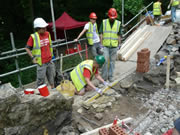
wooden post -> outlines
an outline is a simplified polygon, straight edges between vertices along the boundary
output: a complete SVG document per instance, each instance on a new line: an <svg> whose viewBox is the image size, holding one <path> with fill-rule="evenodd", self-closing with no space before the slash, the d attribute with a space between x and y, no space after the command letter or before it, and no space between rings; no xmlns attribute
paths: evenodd
<svg viewBox="0 0 180 135"><path fill-rule="evenodd" d="M166 85L165 83L166 89L170 90L169 89L169 83L170 69L170 55L168 55L167 58L167 64L166 77Z"/></svg>

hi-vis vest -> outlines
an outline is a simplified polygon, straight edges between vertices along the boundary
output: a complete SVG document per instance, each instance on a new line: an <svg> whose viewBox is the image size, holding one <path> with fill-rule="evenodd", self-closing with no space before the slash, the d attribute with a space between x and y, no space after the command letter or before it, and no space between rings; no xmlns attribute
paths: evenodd
<svg viewBox="0 0 180 135"><path fill-rule="evenodd" d="M37 58L37 62L41 67L42 63L41 53L40 42L40 38L38 32L33 33L35 34L31 34L31 36L33 39L33 44L32 55L36 57ZM49 33L49 35L50 49L52 57L53 57L53 51L51 38Z"/></svg>
<svg viewBox="0 0 180 135"><path fill-rule="evenodd" d="M161 3L159 2L155 2L153 5L153 15L161 15Z"/></svg>
<svg viewBox="0 0 180 135"><path fill-rule="evenodd" d="M179 0L173 0L171 7L172 6L176 6L180 4Z"/></svg>
<svg viewBox="0 0 180 135"><path fill-rule="evenodd" d="M121 22L117 20L114 20L114 25L113 23L112 29L109 21L109 19L105 19L104 21L103 19L103 46L108 46L117 47L118 45L118 33L120 29Z"/></svg>
<svg viewBox="0 0 180 135"><path fill-rule="evenodd" d="M74 85L75 85L75 86L78 92L79 91L88 83L85 81L84 75L83 77L84 68L88 69L91 73L91 78L93 77L95 72L96 72L96 69L93 73L93 60L86 60L82 62L73 69L73 71L71 71L70 75Z"/></svg>
<svg viewBox="0 0 180 135"><path fill-rule="evenodd" d="M89 24L89 28L87 32L86 31L86 36L88 40L88 44L91 45L93 45L93 25L90 21ZM98 30L97 25L95 22L96 30L97 35L98 34Z"/></svg>

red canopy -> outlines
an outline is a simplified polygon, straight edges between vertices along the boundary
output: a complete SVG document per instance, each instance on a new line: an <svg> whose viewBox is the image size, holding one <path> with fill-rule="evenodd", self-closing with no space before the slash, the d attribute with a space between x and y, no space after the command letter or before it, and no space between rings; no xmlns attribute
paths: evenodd
<svg viewBox="0 0 180 135"><path fill-rule="evenodd" d="M70 16L65 12L60 16L62 17L60 17L55 21L56 29L59 30L57 29L62 30L67 30L76 28L84 26L87 22L81 22L77 21ZM49 27L52 28L53 24L52 22L47 24L49 24L48 28Z"/></svg>

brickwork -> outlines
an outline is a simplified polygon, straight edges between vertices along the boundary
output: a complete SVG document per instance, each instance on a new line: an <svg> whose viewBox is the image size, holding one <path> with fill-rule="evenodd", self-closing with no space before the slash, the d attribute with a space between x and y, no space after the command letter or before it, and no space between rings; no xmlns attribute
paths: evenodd
<svg viewBox="0 0 180 135"><path fill-rule="evenodd" d="M150 52L148 48L145 48L141 50L142 51L137 52L138 57L137 58L137 66L136 71L139 72L144 73L149 71L149 67L150 59L149 60L150 56Z"/></svg>
<svg viewBox="0 0 180 135"><path fill-rule="evenodd" d="M105 128L103 128L99 130L99 135L109 135L109 131Z"/></svg>
<svg viewBox="0 0 180 135"><path fill-rule="evenodd" d="M109 128L109 135L127 135L123 130L123 129L116 124L117 125L113 125L113 126Z"/></svg>

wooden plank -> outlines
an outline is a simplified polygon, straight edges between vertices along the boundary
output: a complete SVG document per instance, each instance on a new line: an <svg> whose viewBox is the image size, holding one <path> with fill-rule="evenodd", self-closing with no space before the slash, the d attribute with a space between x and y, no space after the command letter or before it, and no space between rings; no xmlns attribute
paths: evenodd
<svg viewBox="0 0 180 135"><path fill-rule="evenodd" d="M140 47L145 40L146 39L150 36L151 32L148 32L148 31L144 33L141 38L138 39L136 43L135 43L133 47L131 47L123 57L124 62L125 61L128 60L131 55L139 48L139 45Z"/></svg>

